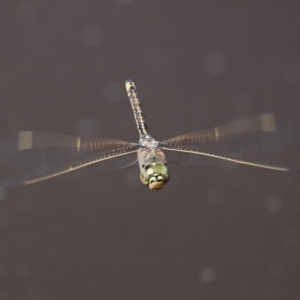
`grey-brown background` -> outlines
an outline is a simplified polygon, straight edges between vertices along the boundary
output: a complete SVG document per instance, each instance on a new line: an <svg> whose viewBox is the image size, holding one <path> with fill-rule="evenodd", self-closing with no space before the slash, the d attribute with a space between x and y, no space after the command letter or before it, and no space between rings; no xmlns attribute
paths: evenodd
<svg viewBox="0 0 300 300"><path fill-rule="evenodd" d="M298 1L241 1L85 0L33 1L1 0L0 12L0 125L2 134L18 129L29 129L137 141L138 137L124 87L124 79L130 77L136 81L151 133L157 139L162 140L184 133L226 123L238 117L268 112L279 112L296 123L299 114L300 76L300 13ZM6 191L0 204L0 300L123 299L300 299L300 231L299 174L290 174L243 166L233 169L210 167L171 165L172 178L163 191L153 193L140 184L137 166L84 178L69 180L54 179Z"/></svg>

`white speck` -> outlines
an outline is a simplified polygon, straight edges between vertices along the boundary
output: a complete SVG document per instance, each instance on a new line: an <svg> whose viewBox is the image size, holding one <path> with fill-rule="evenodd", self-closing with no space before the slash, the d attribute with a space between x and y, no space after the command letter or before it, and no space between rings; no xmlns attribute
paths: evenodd
<svg viewBox="0 0 300 300"><path fill-rule="evenodd" d="M98 130L98 125L96 120L92 119L84 119L80 121L78 127L78 131L79 135L83 136L84 137L92 137L96 135Z"/></svg>
<svg viewBox="0 0 300 300"><path fill-rule="evenodd" d="M17 276L17 277L21 278L25 278L29 277L30 273L30 269L28 265L24 263L20 263L15 266L15 272Z"/></svg>
<svg viewBox="0 0 300 300"><path fill-rule="evenodd" d="M105 99L110 102L118 102L123 98L124 94L124 90L123 86L119 83L115 82L111 82L105 85L107 86L104 87L103 94Z"/></svg>
<svg viewBox="0 0 300 300"><path fill-rule="evenodd" d="M32 200L31 199L27 197L23 197L23 198L18 199L16 203L17 208L20 213L24 213L25 214L33 210L34 205Z"/></svg>
<svg viewBox="0 0 300 300"><path fill-rule="evenodd" d="M100 26L96 25L86 25L81 31L81 40L86 46L90 47L94 47L99 45L103 43L104 37L104 31Z"/></svg>
<svg viewBox="0 0 300 300"><path fill-rule="evenodd" d="M211 53L204 58L204 67L207 72L213 75L218 75L224 72L226 65L226 61L224 57L220 54L216 53Z"/></svg>
<svg viewBox="0 0 300 300"><path fill-rule="evenodd" d="M264 204L265 204L266 209L270 212L277 212L281 210L283 205L283 203L282 198L278 195L271 195L266 199Z"/></svg>
<svg viewBox="0 0 300 300"><path fill-rule="evenodd" d="M291 64L286 64L283 69L283 76L286 81L292 83L299 83L300 81L300 65L296 63L289 63Z"/></svg>
<svg viewBox="0 0 300 300"><path fill-rule="evenodd" d="M16 20L20 25L27 26L33 23L37 17L38 16L38 12L36 6L32 3L30 3L26 2L28 3L23 3L17 6L15 12L15 16Z"/></svg>
<svg viewBox="0 0 300 300"><path fill-rule="evenodd" d="M152 168L148 168L150 169L147 169L147 174L150 175L154 173L152 172L154 172Z"/></svg>
<svg viewBox="0 0 300 300"><path fill-rule="evenodd" d="M205 283L213 283L216 279L216 270L214 268L210 267L205 267L201 269L200 268L198 275L199 280L200 280Z"/></svg>

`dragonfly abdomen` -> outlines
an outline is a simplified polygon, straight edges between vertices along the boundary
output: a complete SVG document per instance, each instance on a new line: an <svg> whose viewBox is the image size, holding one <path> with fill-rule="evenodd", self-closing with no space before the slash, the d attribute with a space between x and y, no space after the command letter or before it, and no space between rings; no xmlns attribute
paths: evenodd
<svg viewBox="0 0 300 300"><path fill-rule="evenodd" d="M143 113L141 105L139 99L137 90L135 85L133 81L129 79L125 81L125 85L128 97L130 101L135 120L136 122L137 128L139 132L141 137L145 135L147 135L147 126L145 121L145 117Z"/></svg>

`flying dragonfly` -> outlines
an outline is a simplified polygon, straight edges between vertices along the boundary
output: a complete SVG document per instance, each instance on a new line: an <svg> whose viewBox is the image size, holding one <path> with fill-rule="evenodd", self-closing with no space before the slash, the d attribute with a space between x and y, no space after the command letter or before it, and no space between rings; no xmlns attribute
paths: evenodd
<svg viewBox="0 0 300 300"><path fill-rule="evenodd" d="M280 153L291 148L294 143L294 136L293 129L288 123L284 123L272 113L268 113L237 120L227 124L209 129L181 135L162 142L157 141L149 134L136 86L132 79L125 80L125 86L132 109L140 138L138 143L107 139L78 137L60 134L35 131L19 131L0 144L0 167L7 171L8 175L4 177L2 184L5 188L29 184L87 167L99 163L99 168L105 170L122 168L138 162L141 182L151 190L158 190L163 188L170 178L167 162L184 164L221 165L225 161L282 171L296 171L294 164L290 164L280 157Z"/></svg>

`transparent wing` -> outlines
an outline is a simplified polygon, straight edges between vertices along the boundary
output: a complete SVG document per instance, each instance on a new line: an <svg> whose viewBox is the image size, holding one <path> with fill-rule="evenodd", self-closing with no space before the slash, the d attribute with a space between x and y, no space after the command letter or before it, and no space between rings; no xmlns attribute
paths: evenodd
<svg viewBox="0 0 300 300"><path fill-rule="evenodd" d="M135 163L137 159L136 152L140 146L134 143L105 139L95 139L83 138L66 135L32 131L20 131L4 141L0 145L0 165L4 187L8 187L28 184L80 169L96 163L100 163L99 168L110 169L121 168Z"/></svg>
<svg viewBox="0 0 300 300"><path fill-rule="evenodd" d="M293 127L289 122L284 122L277 117L273 113L268 113L235 121L221 126L206 130L182 135L168 140L161 143L162 148L166 151L167 160L171 162L191 164L206 164L221 165L224 160L266 168L284 171L297 171L299 166L296 162L299 155L295 152L295 138Z"/></svg>

